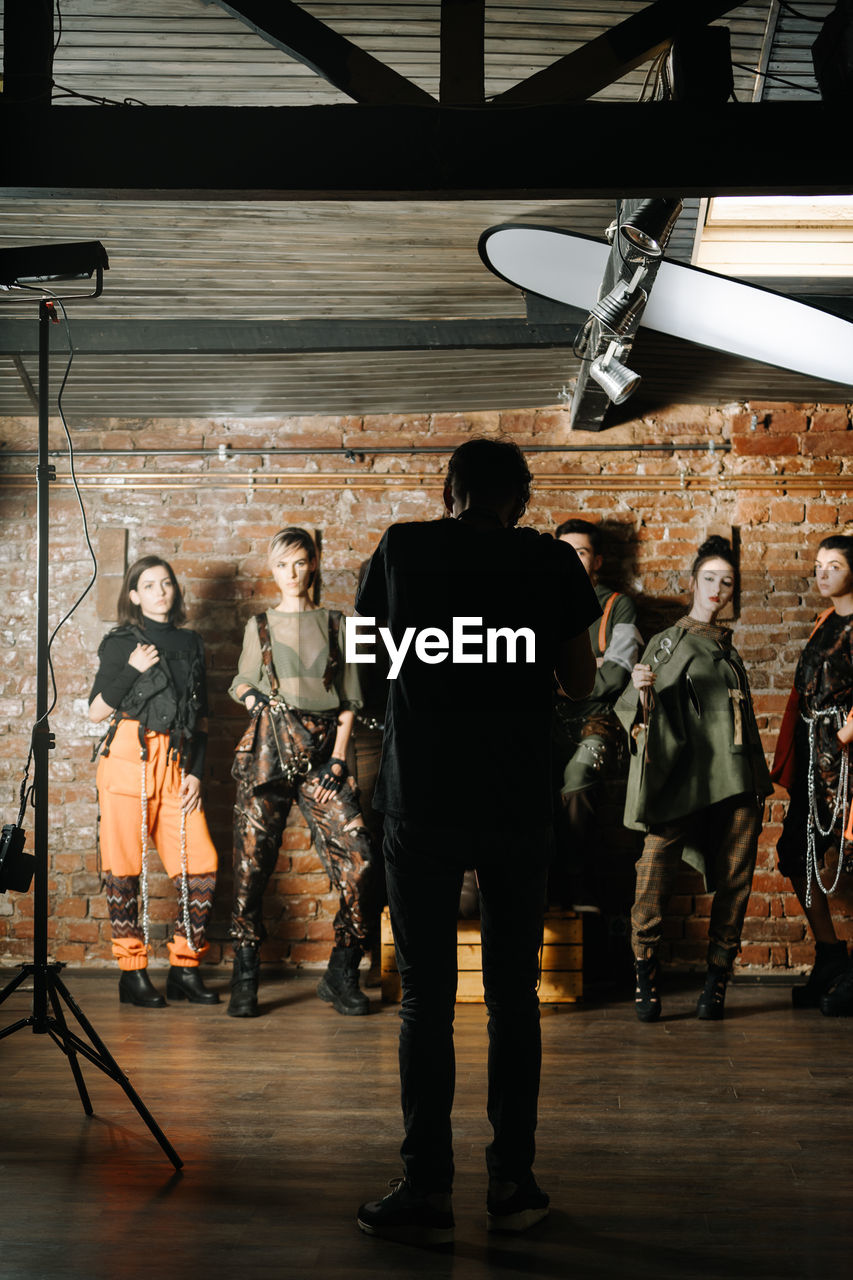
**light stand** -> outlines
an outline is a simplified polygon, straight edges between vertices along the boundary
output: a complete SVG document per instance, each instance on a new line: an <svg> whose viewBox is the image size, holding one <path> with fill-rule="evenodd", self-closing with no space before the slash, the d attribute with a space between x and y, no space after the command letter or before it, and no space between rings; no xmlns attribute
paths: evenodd
<svg viewBox="0 0 853 1280"><path fill-rule="evenodd" d="M48 720L49 511L49 486L56 469L48 463L49 327L57 318L53 300L39 299L37 525L36 721L32 736L34 815L34 946L32 963L21 964L21 972L0 991L0 1005L31 976L33 983L32 1013L0 1030L0 1040L30 1026L35 1035L48 1035L66 1055L86 1115L94 1114L77 1055L83 1056L121 1087L177 1171L184 1164L59 976L64 962L48 961L48 799L49 753L55 744ZM106 253L98 243L102 258L92 261L91 269L74 269L73 279L98 273L94 297L101 292ZM88 1038L84 1040L66 1021L63 1002ZM0 288L15 287L2 272L2 261L12 250L0 253Z"/></svg>

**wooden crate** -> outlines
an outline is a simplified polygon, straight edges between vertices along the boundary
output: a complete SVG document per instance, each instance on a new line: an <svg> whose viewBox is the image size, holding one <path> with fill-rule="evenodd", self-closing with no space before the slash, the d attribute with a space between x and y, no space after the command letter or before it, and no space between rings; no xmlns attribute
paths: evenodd
<svg viewBox="0 0 853 1280"><path fill-rule="evenodd" d="M551 911L546 914L541 960L540 1000L544 1003L572 1003L582 998L583 990L582 957L582 918L572 911ZM459 919L457 929L457 952L459 977L456 1001L466 1003L483 1003L484 997L481 968L480 919L468 920ZM393 1003L401 1001L401 984L397 967L388 907L382 912L381 929L381 985L383 1001Z"/></svg>

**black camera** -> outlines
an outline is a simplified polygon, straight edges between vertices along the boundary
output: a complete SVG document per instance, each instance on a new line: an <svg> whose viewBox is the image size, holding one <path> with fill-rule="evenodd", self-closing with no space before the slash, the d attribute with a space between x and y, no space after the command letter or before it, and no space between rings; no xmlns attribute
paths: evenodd
<svg viewBox="0 0 853 1280"><path fill-rule="evenodd" d="M25 833L22 828L14 824L6 824L2 830L2 842L0 842L0 893L12 890L25 893L30 887L35 869L35 858L24 851Z"/></svg>

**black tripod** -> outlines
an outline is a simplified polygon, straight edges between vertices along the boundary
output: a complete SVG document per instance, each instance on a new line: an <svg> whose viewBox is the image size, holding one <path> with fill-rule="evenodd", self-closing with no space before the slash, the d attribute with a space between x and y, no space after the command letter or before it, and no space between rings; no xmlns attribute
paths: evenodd
<svg viewBox="0 0 853 1280"><path fill-rule="evenodd" d="M1 1039L29 1026L35 1034L48 1035L66 1055L86 1115L94 1112L77 1057L78 1053L119 1084L177 1171L184 1164L72 996L59 975L64 963L48 961L48 754L55 744L47 719L48 701L48 611L49 485L56 472L48 463L49 325L57 317L52 301L39 301L39 358L37 504L37 681L36 688L37 720L33 735L34 795L34 962L21 965L21 971L0 993L0 1005L29 977L33 977L33 1013L0 1030ZM86 1034L88 1042L68 1025L63 1010L63 1002ZM100 292L101 276L99 271L97 292Z"/></svg>

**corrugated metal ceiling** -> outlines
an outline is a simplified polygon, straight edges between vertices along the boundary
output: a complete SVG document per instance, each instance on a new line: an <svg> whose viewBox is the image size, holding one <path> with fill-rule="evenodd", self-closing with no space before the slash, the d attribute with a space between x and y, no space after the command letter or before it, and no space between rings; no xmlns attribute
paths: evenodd
<svg viewBox="0 0 853 1280"><path fill-rule="evenodd" d="M522 295L485 271L475 249L481 230L498 222L526 221L600 235L614 214L611 202L299 202L295 203L74 201L60 207L48 200L0 199L0 246L92 238L102 239L112 258L104 295L85 312L109 320L218 318L227 321L350 317L362 321L522 318ZM459 351L340 354L78 356L67 402L79 414L119 417L125 414L322 413L473 409L554 403L578 367L568 351ZM149 0L145 7L116 0L61 0L63 29L54 67L58 86L97 97L176 105L300 105L348 101L343 94L207 0ZM486 91L496 95L645 7L647 0L588 2L490 3L486 6ZM436 3L327 3L304 0L306 10L430 92L438 93L440 6ZM750 397L816 399L839 394L813 381L651 339L640 346L650 394L707 402ZM742 5L722 21L731 29L737 97L752 99L769 16L780 18L766 68L803 86L783 92L800 97L815 87L803 55L807 34L768 0ZM0 415L33 412L20 368L35 376L35 360L0 356ZM689 200L671 245L671 257L690 260L699 206ZM648 70L643 66L598 95L603 100L637 99ZM799 0L798 9L822 16L832 5ZM96 109L73 97L62 100L67 109ZM767 81L767 96L780 96L773 81Z"/></svg>

